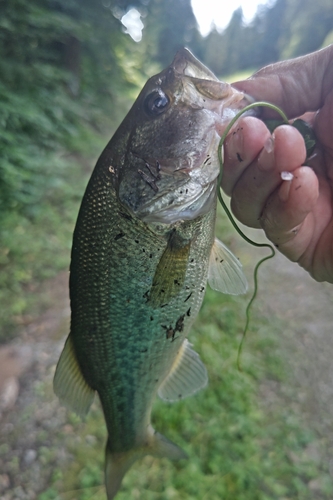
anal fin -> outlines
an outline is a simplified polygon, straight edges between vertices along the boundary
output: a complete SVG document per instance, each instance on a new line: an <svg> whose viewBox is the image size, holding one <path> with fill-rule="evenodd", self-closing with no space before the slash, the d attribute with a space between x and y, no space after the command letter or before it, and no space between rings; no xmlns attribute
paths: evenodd
<svg viewBox="0 0 333 500"><path fill-rule="evenodd" d="M78 363L76 357L71 336L69 335L67 339L56 368L53 384L54 391L60 400L62 404L81 416L86 416L93 401L95 392L86 382L82 374Z"/></svg>
<svg viewBox="0 0 333 500"><path fill-rule="evenodd" d="M207 371L198 354L192 349L192 345L185 339L179 351L171 369L168 375L161 385L158 391L158 394L161 399L168 401L176 401L182 399L195 393L199 390L207 385L208 381Z"/></svg>

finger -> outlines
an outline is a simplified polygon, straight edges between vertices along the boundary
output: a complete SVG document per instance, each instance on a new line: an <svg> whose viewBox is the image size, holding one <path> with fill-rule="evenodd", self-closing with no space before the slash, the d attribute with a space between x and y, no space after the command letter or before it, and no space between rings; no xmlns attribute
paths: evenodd
<svg viewBox="0 0 333 500"><path fill-rule="evenodd" d="M283 182L279 188L275 191L269 199L263 211L260 222L268 237L280 251L293 261L298 261L307 249L308 250L316 229L314 210L319 195L318 178L310 167L304 166L294 170L292 180Z"/></svg>
<svg viewBox="0 0 333 500"><path fill-rule="evenodd" d="M256 73L246 81L237 82L233 84L236 88L245 92L258 100L265 100L278 106L286 112L289 118L294 118L308 111L313 111L317 110L323 106L325 99L333 85L333 44L319 51L291 60L281 62L267 66ZM262 117L265 118L276 116L270 109L264 108L262 112Z"/></svg>
<svg viewBox="0 0 333 500"><path fill-rule="evenodd" d="M266 140L270 137L270 132L261 120L251 117L245 117L240 119L232 129L227 138L224 145L224 166L222 182L222 187L226 194L230 195L236 183L243 172L253 161L258 155L263 148Z"/></svg>
<svg viewBox="0 0 333 500"><path fill-rule="evenodd" d="M258 228L261 227L260 218L264 207L269 197L277 188L281 183L281 172L285 171L292 172L304 162L306 153L304 141L300 133L294 128L288 125L284 125L277 128L271 138L266 139L263 150L250 166L244 170L243 175L239 178L232 191L231 206L233 212L238 219L243 223L249 226Z"/></svg>
<svg viewBox="0 0 333 500"><path fill-rule="evenodd" d="M314 125L314 129L318 139L321 143L326 149L332 160L333 158L333 146L332 142L333 132L333 88L328 95L323 106L316 115Z"/></svg>

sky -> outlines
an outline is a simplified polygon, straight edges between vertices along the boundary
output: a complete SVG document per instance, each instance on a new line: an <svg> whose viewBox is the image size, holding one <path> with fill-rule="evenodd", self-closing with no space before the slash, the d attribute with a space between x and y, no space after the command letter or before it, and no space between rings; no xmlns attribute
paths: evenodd
<svg viewBox="0 0 333 500"><path fill-rule="evenodd" d="M243 10L243 17L245 22L251 21L255 14L259 5L264 4L271 3L275 0L191 0L192 4L192 8L198 23L201 34L206 37L214 23L217 29L222 31L228 24L234 11L241 6ZM140 14L135 8L131 8L121 19L122 23L126 27L126 31L138 43L142 37L142 30L144 26L140 18Z"/></svg>
<svg viewBox="0 0 333 500"><path fill-rule="evenodd" d="M213 22L218 30L223 30L228 24L234 11L241 6L243 10L243 14L245 22L249 22L254 16L257 10L259 4L273 3L269 0L240 0L236 1L228 0L191 0L192 8L197 20L202 35L205 36L209 33Z"/></svg>

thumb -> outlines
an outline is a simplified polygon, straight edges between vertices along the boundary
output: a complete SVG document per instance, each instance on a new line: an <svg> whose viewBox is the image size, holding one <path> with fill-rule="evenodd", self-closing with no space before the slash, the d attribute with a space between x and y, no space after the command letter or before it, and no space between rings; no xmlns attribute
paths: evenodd
<svg viewBox="0 0 333 500"><path fill-rule="evenodd" d="M264 100L276 105L286 112L289 118L294 118L303 114L308 111L315 111L319 109L323 106L326 97L333 88L333 44L321 50L295 59L280 62L267 66L260 70L247 80L233 83L234 87L245 92L257 100ZM270 110L264 109L261 117L270 118L275 114Z"/></svg>

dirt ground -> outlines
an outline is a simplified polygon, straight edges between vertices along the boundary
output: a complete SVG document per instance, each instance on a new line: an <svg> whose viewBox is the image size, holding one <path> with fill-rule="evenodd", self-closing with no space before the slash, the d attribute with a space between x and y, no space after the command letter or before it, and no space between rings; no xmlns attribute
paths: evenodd
<svg viewBox="0 0 333 500"><path fill-rule="evenodd" d="M0 348L0 497L4 500L32 500L37 498L37 493L47 486L49 475L45 473L45 463L66 459L66 450L59 448L51 459L48 455L46 435L52 435L65 421L65 412L51 392L51 379L68 329L69 319L69 307L67 286L68 276L66 271L45 285L51 297L52 305L41 317L24 328L21 336L9 344ZM313 449L312 454L322 454L321 459L327 460L333 475L333 459L331 455L333 440L333 286L326 283L316 283L298 266L289 262L280 254L275 259L265 263L260 272L260 291L257 306L265 316L273 315L282 319L285 329L281 333L281 355L286 357L289 374L287 386L282 388L282 399L295 406L322 439L320 448ZM262 403L268 410L281 400L281 388L267 381L260 388ZM38 402L41 391L45 402L45 380L50 391L46 397L47 403L31 409L31 400ZM312 485L315 499L317 485L315 480Z"/></svg>

